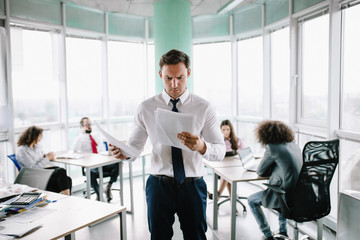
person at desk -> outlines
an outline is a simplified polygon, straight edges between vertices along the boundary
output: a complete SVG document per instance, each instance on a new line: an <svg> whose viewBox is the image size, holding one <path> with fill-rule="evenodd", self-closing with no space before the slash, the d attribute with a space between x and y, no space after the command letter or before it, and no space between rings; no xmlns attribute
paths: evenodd
<svg viewBox="0 0 360 240"><path fill-rule="evenodd" d="M215 112L209 102L191 93L187 88L186 84L191 72L190 65L190 57L183 52L175 49L164 54L161 58L159 64L159 75L163 82L164 90L159 94L141 103L134 118L134 128L127 144L141 151L149 137L153 146L151 161L150 175L147 180L146 187L146 195L148 214L148 225L151 235L151 239L171 239L173 235L174 214L177 213L185 240L193 240L206 239L205 233L207 229L206 216L206 209L207 187L203 177L206 173L202 162L202 158L212 161L221 161L225 154L225 146ZM192 114L196 116L196 122L193 133L183 132L177 134L177 138L187 147L188 151L173 147L160 144L157 138L157 130L155 116L155 111L159 108L182 113ZM128 159L117 146L110 146L113 155L119 159Z"/></svg>
<svg viewBox="0 0 360 240"><path fill-rule="evenodd" d="M220 125L221 131L224 137L224 141L226 146L226 155L224 156L233 156L237 154L237 150L240 149L244 148L244 145L241 139L236 136L234 130L233 126L230 120L223 120ZM221 195L225 188L225 186L228 190L230 198L231 196L231 184L222 178L220 178L220 184L218 192L218 199L219 199ZM209 199L213 199L213 193L208 193Z"/></svg>
<svg viewBox="0 0 360 240"><path fill-rule="evenodd" d="M54 171L49 180L46 190L54 192L60 192L65 195L70 195L72 186L72 179L67 176L65 169L55 166L48 166L50 161L53 161L55 156L53 152L51 152L44 154L39 145L42 138L43 129L35 126L32 126L28 128L21 134L17 143L18 147L16 154L16 157L21 167L40 168L53 169Z"/></svg>
<svg viewBox="0 0 360 240"><path fill-rule="evenodd" d="M73 146L73 150L76 152L97 153L103 150L102 145L103 141L99 135L92 133L92 123L88 117L83 117L80 121L80 126L81 132L74 141ZM111 164L103 167L103 172L104 176L110 176L110 180L107 185L105 191L107 202L111 201L113 197L111 191L112 184L117 181L117 178L119 174L119 166L116 162L115 164ZM91 186L94 190L97 196L96 199L100 201L99 189L99 185L97 179L99 177L99 173L98 168L94 168L96 169L91 169Z"/></svg>
<svg viewBox="0 0 360 240"><path fill-rule="evenodd" d="M261 145L265 145L265 152L263 157L257 170L257 175L264 177L269 177L269 185L275 185L289 193L296 185L302 165L302 157L300 148L294 141L294 135L292 130L285 124L279 121L263 121L258 126L256 130L256 136ZM279 233L273 236L267 221L261 208L262 205L267 208L278 209L280 206L275 193L267 189L267 190L256 193L248 197L248 202L252 212L261 230L264 235L264 239L270 240L275 239L286 239L287 235L286 219L279 213Z"/></svg>

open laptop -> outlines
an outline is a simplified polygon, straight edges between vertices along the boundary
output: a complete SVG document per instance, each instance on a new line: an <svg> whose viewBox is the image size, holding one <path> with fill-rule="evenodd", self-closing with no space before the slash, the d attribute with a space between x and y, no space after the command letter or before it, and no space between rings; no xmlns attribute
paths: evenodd
<svg viewBox="0 0 360 240"><path fill-rule="evenodd" d="M238 154L243 166L245 170L250 171L256 172L260 161L256 161L254 157L250 148L251 147L245 147L247 148L240 149L238 150Z"/></svg>

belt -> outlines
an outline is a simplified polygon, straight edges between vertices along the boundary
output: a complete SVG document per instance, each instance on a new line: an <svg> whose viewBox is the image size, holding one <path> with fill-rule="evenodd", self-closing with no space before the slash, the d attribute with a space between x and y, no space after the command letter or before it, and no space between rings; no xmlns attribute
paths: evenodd
<svg viewBox="0 0 360 240"><path fill-rule="evenodd" d="M178 180L177 182L173 177L171 177L164 175L152 175L151 173L151 176L153 176L157 178L161 181L165 183L177 183L179 184ZM196 181L203 178L202 176L200 177L189 177L185 178L183 183L187 183Z"/></svg>

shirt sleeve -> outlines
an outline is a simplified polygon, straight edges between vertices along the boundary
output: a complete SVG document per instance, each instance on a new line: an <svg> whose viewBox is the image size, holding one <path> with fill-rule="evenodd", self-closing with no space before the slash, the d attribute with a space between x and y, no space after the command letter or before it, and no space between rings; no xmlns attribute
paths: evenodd
<svg viewBox="0 0 360 240"><path fill-rule="evenodd" d="M35 151L35 153L33 154L26 150L28 149L20 147L19 148L16 154L16 157L19 163L22 167L39 168L43 168L49 163L49 159L45 158L44 157L41 151Z"/></svg>
<svg viewBox="0 0 360 240"><path fill-rule="evenodd" d="M75 139L72 147L73 151L80 152L81 152L81 147L80 136L77 136Z"/></svg>
<svg viewBox="0 0 360 240"><path fill-rule="evenodd" d="M270 147L267 144L265 148L266 149L263 157L258 167L257 172L258 175L263 177L267 177L271 175L274 165L275 161L273 156L272 155Z"/></svg>
<svg viewBox="0 0 360 240"><path fill-rule="evenodd" d="M223 160L225 156L226 148L224 140L223 135L221 132L219 124L214 110L209 106L207 115L205 121L204 127L202 130L201 134L205 143L207 147L205 154L203 156L206 160L213 161L221 161Z"/></svg>
<svg viewBox="0 0 360 240"><path fill-rule="evenodd" d="M130 147L131 146L140 151L143 151L145 145L147 140L148 136L141 112L142 105L140 105L138 109L137 113L134 118L134 123L133 125L131 134L129 139L127 143ZM137 158L133 158L129 161L133 161Z"/></svg>

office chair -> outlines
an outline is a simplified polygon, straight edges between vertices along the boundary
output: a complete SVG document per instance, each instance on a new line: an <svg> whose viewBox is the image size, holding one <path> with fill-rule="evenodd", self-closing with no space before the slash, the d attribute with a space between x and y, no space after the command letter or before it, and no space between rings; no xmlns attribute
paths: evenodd
<svg viewBox="0 0 360 240"><path fill-rule="evenodd" d="M49 181L49 180L54 171L54 170L50 169L46 169L32 168L23 167L17 176L14 182L15 183L28 185L28 186L40 189L45 191Z"/></svg>
<svg viewBox="0 0 360 240"><path fill-rule="evenodd" d="M111 176L109 172L104 172L103 170L103 178L107 177L111 177ZM86 176L85 168L83 166L82 168L82 175L85 176ZM113 188L112 186L111 190L118 191L120 192L120 189L116 188ZM85 198L86 194L86 190L83 190L83 195ZM91 191L90 195L91 193L91 195L95 193L95 191ZM86 180L84 180L84 183L86 183Z"/></svg>
<svg viewBox="0 0 360 240"><path fill-rule="evenodd" d="M19 172L21 169L21 167L16 158L15 154L10 154L12 155L7 155L8 158L12 160L12 161L15 165Z"/></svg>
<svg viewBox="0 0 360 240"><path fill-rule="evenodd" d="M322 218L330 213L331 207L329 186L339 160L339 139L326 141L311 141L305 144L303 151L303 164L297 183L293 192L286 192L278 187L263 183L275 193L280 203L280 209L274 209L282 213L285 218L295 220L294 235L294 239L298 240L298 222L306 222L314 220L317 220L318 226L317 240L322 240Z"/></svg>
<svg viewBox="0 0 360 240"><path fill-rule="evenodd" d="M239 200L243 199L247 199L247 197L245 197L237 196L236 200L243 208L243 213L246 213L247 211L246 206ZM225 198L223 200L218 202L218 207L220 207L220 205L231 200L230 197L231 196L226 196L226 195L224 196L220 196L220 197L219 201L221 198Z"/></svg>

